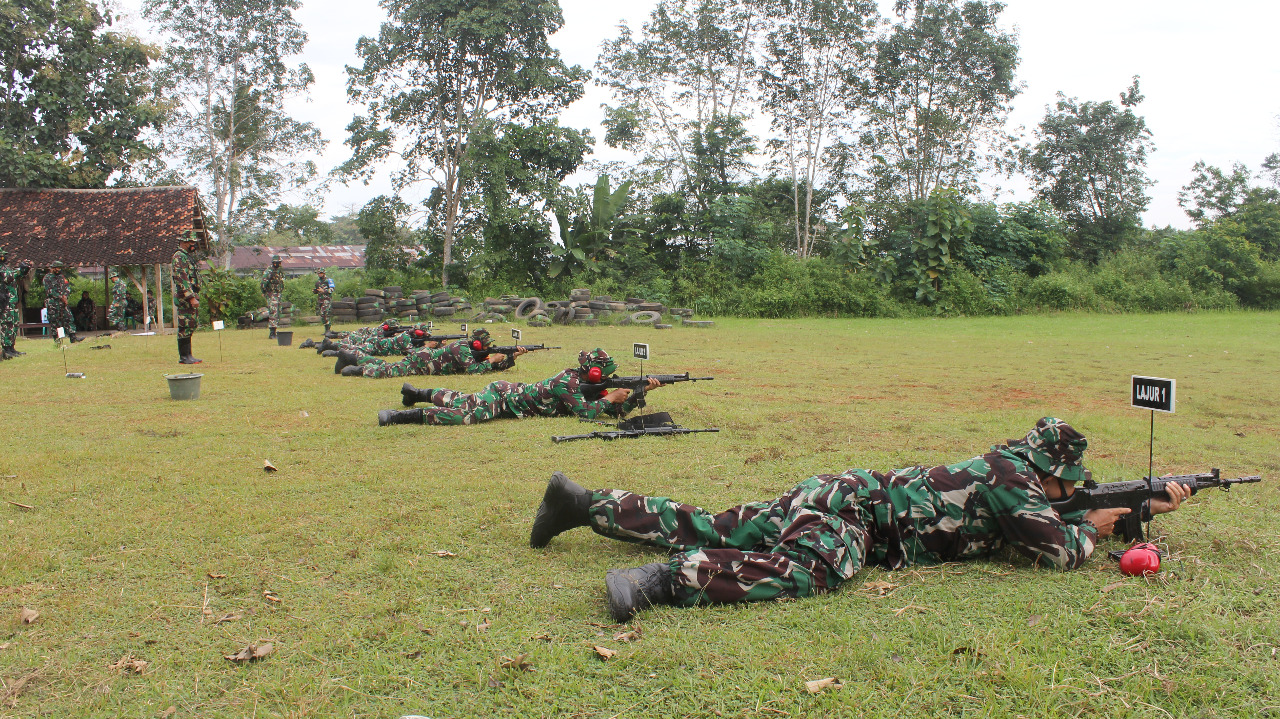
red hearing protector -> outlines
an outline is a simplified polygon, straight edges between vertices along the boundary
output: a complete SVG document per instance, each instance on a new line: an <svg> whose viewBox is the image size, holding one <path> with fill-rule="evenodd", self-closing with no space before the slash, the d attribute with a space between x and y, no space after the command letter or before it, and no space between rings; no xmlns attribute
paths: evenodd
<svg viewBox="0 0 1280 719"><path fill-rule="evenodd" d="M588 371L587 376L588 382L594 384L599 383L603 377L603 373L601 368L592 366Z"/></svg>
<svg viewBox="0 0 1280 719"><path fill-rule="evenodd" d="M390 330L390 325L384 323L382 326L382 330L385 332Z"/></svg>
<svg viewBox="0 0 1280 719"><path fill-rule="evenodd" d="M473 350L478 351L483 350L483 343L479 340L474 340L472 343Z"/></svg>
<svg viewBox="0 0 1280 719"><path fill-rule="evenodd" d="M415 336L420 338L425 336L426 333L423 330L419 329L414 331Z"/></svg>

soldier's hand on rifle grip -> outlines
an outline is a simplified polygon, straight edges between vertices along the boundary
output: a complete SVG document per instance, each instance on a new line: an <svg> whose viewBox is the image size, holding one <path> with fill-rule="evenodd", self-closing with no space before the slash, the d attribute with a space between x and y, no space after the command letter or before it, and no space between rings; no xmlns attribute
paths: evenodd
<svg viewBox="0 0 1280 719"><path fill-rule="evenodd" d="M1100 539L1110 536L1114 531L1116 521L1121 517L1131 512L1129 508L1090 509L1084 516L1083 520L1090 523L1097 528Z"/></svg>
<svg viewBox="0 0 1280 719"><path fill-rule="evenodd" d="M1170 498L1152 497L1149 501L1149 507L1152 515L1171 512L1177 510L1183 501L1187 500L1191 495L1191 488L1178 482L1171 482L1164 488Z"/></svg>
<svg viewBox="0 0 1280 719"><path fill-rule="evenodd" d="M491 363L500 363L506 359L506 355L499 353L493 353L488 355L487 361Z"/></svg>
<svg viewBox="0 0 1280 719"><path fill-rule="evenodd" d="M630 394L630 390L620 388L618 389L614 389L604 396L605 399L614 404L621 404L626 401Z"/></svg>

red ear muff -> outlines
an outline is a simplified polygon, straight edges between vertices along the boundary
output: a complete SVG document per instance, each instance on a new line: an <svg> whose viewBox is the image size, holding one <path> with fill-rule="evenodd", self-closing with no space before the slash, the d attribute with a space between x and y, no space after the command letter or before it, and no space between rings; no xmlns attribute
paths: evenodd
<svg viewBox="0 0 1280 719"><path fill-rule="evenodd" d="M483 343L479 340L474 340L472 343L473 350L478 351L483 350Z"/></svg>
<svg viewBox="0 0 1280 719"><path fill-rule="evenodd" d="M418 329L420 330L415 330L415 336L420 338L425 336L426 333L422 330Z"/></svg>
<svg viewBox="0 0 1280 719"><path fill-rule="evenodd" d="M599 383L603 377L603 373L600 367L591 367L587 373L588 382L594 384Z"/></svg>
<svg viewBox="0 0 1280 719"><path fill-rule="evenodd" d="M382 324L382 330L385 332L390 330L390 326L388 324L384 324L383 326Z"/></svg>

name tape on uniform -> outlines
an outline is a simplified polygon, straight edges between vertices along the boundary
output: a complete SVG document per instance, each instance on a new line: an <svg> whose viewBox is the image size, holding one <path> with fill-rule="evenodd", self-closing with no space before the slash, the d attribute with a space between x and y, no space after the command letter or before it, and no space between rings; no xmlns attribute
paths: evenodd
<svg viewBox="0 0 1280 719"><path fill-rule="evenodd" d="M220 320L216 320L212 322L212 329L216 331L225 330L225 323Z"/></svg>
<svg viewBox="0 0 1280 719"><path fill-rule="evenodd" d="M650 356L649 353L649 345L644 343L633 343L633 357L642 360L648 360Z"/></svg>
<svg viewBox="0 0 1280 719"><path fill-rule="evenodd" d="M1176 380L1172 379L1139 376L1133 375L1131 379L1131 406L1151 410L1170 413L1174 413L1175 409Z"/></svg>

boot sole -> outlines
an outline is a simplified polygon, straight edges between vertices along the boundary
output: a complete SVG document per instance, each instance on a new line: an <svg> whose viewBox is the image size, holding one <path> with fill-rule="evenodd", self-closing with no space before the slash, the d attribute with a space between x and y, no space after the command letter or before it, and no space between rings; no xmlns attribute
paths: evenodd
<svg viewBox="0 0 1280 719"><path fill-rule="evenodd" d="M565 484L572 481L561 472L554 472L544 492L544 496L535 516L531 531L529 543L532 548L542 548L548 545L551 540L568 529L556 531L544 537L540 536L553 530L546 525L558 525L556 514L551 508L554 504L560 504L559 500L568 499L569 493Z"/></svg>
<svg viewBox="0 0 1280 719"><path fill-rule="evenodd" d="M401 394L402 392L402 402L403 406L411 408L417 403L416 394L417 390L409 383L407 382L402 385Z"/></svg>
<svg viewBox="0 0 1280 719"><path fill-rule="evenodd" d="M610 613L615 622L622 623L627 621L634 617L636 613L635 593L640 589L620 569L607 570L605 581L607 598Z"/></svg>

